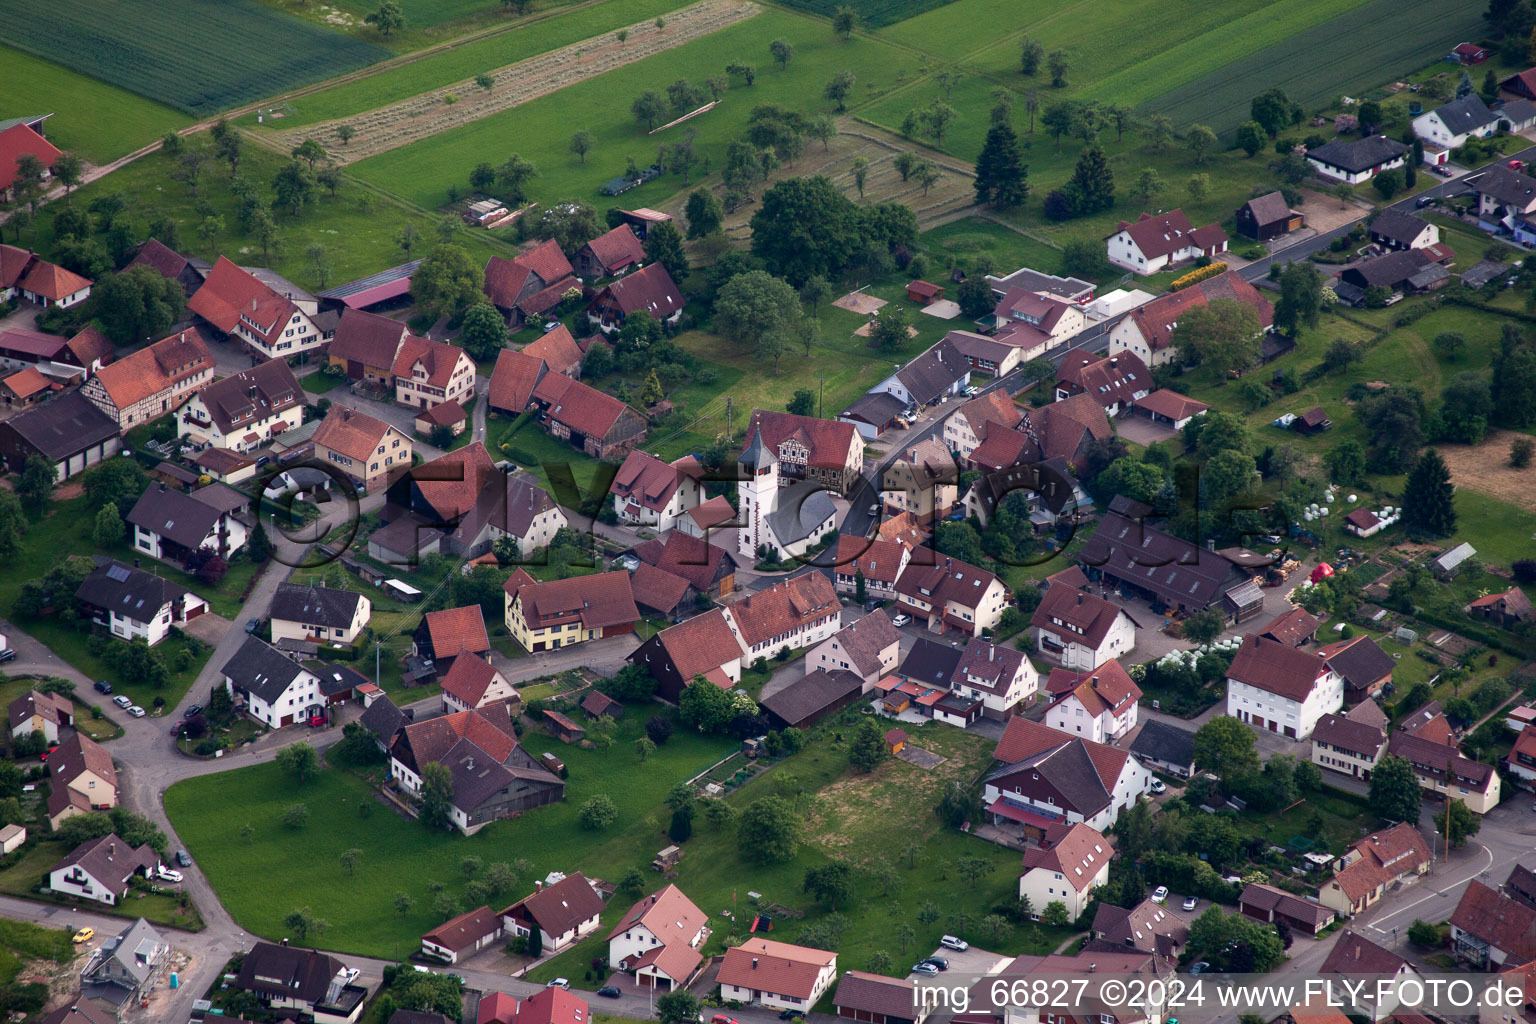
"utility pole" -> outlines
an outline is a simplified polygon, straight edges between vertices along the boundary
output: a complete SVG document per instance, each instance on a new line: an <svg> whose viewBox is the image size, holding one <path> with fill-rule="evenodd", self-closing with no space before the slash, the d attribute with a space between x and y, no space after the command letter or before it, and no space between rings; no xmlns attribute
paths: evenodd
<svg viewBox="0 0 1536 1024"><path fill-rule="evenodd" d="M825 375L823 371L819 376L818 407L818 418L822 418L824 413L824 407L823 403L824 393L824 385Z"/></svg>

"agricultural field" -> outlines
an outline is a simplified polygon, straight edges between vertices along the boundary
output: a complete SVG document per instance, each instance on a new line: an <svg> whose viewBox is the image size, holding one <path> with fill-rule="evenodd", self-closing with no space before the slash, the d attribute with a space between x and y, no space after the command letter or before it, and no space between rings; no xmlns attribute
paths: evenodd
<svg viewBox="0 0 1536 1024"><path fill-rule="evenodd" d="M2 0L0 14L7 26L6 41L14 47L193 115L205 116L371 64L390 56L384 48L289 17L251 0L223 0L215 5L192 0Z"/></svg>
<svg viewBox="0 0 1536 1024"><path fill-rule="evenodd" d="M1477 37L1484 27L1480 8L1443 0L1376 0L1299 32L1249 56L1142 103L1143 112L1168 114L1178 126L1204 122L1220 132L1230 131L1247 116L1249 98L1267 88L1278 87L1308 108L1323 105L1339 95L1363 93L1395 75L1404 75L1437 59L1458 42Z"/></svg>
<svg viewBox="0 0 1536 1024"><path fill-rule="evenodd" d="M11 114L55 113L44 125L44 132L59 149L73 152L92 164L103 165L190 123L191 119L179 111L10 47L0 46L0 64L7 72L0 76L0 109ZM68 103L61 105L61 97L68 97Z"/></svg>
<svg viewBox="0 0 1536 1024"><path fill-rule="evenodd" d="M541 175L529 184L530 198L541 203L573 198L599 202L597 191L602 183L622 171L629 156L642 165L652 162L657 148L693 133L695 151L704 166L722 164L727 143L741 135L752 107L773 102L804 112L831 111L832 103L819 99L823 85L839 70L851 69L859 80L849 101L858 102L892 88L906 72L901 67L901 50L863 37L847 45L835 37L826 22L783 10L765 8L761 14L685 45L570 86L519 107L350 166L354 174L430 209L444 202L450 183L466 189L470 170L482 160L498 164L515 152L534 163ZM731 59L751 60L759 65L755 85L748 87L738 78L716 108L678 127L650 137L629 112L629 101L647 90L661 91L680 77L700 86L707 77L721 74ZM651 205L664 200L686 184L680 176L669 175L623 194L623 205ZM796 51L786 70L773 66L767 45L776 38L788 39ZM586 128L595 138L584 165L567 148L572 131Z"/></svg>
<svg viewBox="0 0 1536 1024"><path fill-rule="evenodd" d="M288 101L280 110L281 118L264 122L277 130L342 118L446 86L588 38L612 32L638 21L654 21L654 17L668 15L679 8L681 0L602 0L515 26L508 30L467 41L392 67ZM237 122L246 127L257 126L256 114L246 115Z"/></svg>
<svg viewBox="0 0 1536 1024"><path fill-rule="evenodd" d="M158 216L169 216L178 222L182 251L212 260L220 253L244 264L265 264L307 289L316 290L360 277L406 259L393 238L409 222L422 239L414 255L421 256L436 237L436 219L348 179L335 197L323 190L315 203L293 218L286 210L274 211L283 245L264 254L259 240L243 231L236 214L237 201L229 188L228 164L210 159L195 196L185 183L170 177L177 161L156 151L75 192L72 203L87 205L100 194L121 193L127 204L127 216L142 231ZM287 159L262 147L247 144L240 166L241 175L254 182L269 182ZM478 263L493 254L508 255L512 249L483 232L458 231L456 239ZM38 226L21 242L46 253L53 245L51 213L64 208L60 203L40 211ZM207 204L220 229L207 239L197 229L205 220L202 205ZM316 244L324 247L324 273L309 250ZM204 133L188 138L188 146L210 146L209 137Z"/></svg>
<svg viewBox="0 0 1536 1024"><path fill-rule="evenodd" d="M283 149L292 149L310 137L322 142L335 162L348 163L430 138L448 130L500 113L571 85L708 35L759 12L757 5L739 0L705 0L673 13L660 28L650 22L630 25L625 42L607 34L537 55L494 73L488 90L471 80L455 83L442 93L435 91L345 119L356 135L344 141L337 134L338 123L327 123L279 131L276 140Z"/></svg>
<svg viewBox="0 0 1536 1024"><path fill-rule="evenodd" d="M894 24L921 14L948 6L952 0L784 0L786 6L812 14L830 18L841 7L851 7L858 13L860 28L875 29Z"/></svg>

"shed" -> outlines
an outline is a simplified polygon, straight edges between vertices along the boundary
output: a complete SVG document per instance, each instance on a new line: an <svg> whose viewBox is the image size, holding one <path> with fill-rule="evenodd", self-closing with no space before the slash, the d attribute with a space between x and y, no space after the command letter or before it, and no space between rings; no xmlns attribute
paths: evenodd
<svg viewBox="0 0 1536 1024"><path fill-rule="evenodd" d="M937 285L921 280L914 280L908 284L906 292L908 299L922 305L927 305L941 298L945 290L943 286Z"/></svg>
<svg viewBox="0 0 1536 1024"><path fill-rule="evenodd" d="M907 733L903 730L898 728L892 728L886 732L884 739L887 750L892 755L899 754L906 744L909 738Z"/></svg>
<svg viewBox="0 0 1536 1024"><path fill-rule="evenodd" d="M623 707L621 703L594 689L590 691L580 704L581 709L590 717L594 719L602 717L616 718L622 715Z"/></svg>
<svg viewBox="0 0 1536 1024"><path fill-rule="evenodd" d="M578 742L583 739L585 734L584 729L562 713L546 709L543 713L544 724L552 731L555 736L564 742L571 743Z"/></svg>
<svg viewBox="0 0 1536 1024"><path fill-rule="evenodd" d="M1298 416L1293 423L1293 429L1303 433L1314 433L1326 430L1331 427L1331 421L1321 407L1315 407Z"/></svg>
<svg viewBox="0 0 1536 1024"><path fill-rule="evenodd" d="M1462 563L1476 554L1475 548L1469 543L1462 543L1445 552L1431 563L1432 569L1438 576L1447 577L1452 576Z"/></svg>
<svg viewBox="0 0 1536 1024"><path fill-rule="evenodd" d="M9 824L0 829L0 855L12 853L25 843L27 836L27 830L19 824Z"/></svg>
<svg viewBox="0 0 1536 1024"><path fill-rule="evenodd" d="M680 847L674 845L660 850L652 863L653 868L663 872L671 869L681 859L682 851Z"/></svg>

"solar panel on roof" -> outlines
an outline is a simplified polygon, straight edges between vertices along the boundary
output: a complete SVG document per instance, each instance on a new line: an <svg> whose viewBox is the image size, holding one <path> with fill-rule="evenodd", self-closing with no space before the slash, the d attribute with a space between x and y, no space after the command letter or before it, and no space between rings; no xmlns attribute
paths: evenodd
<svg viewBox="0 0 1536 1024"><path fill-rule="evenodd" d="M131 571L125 566L114 564L108 568L107 574L109 578L117 582L126 582L130 577Z"/></svg>

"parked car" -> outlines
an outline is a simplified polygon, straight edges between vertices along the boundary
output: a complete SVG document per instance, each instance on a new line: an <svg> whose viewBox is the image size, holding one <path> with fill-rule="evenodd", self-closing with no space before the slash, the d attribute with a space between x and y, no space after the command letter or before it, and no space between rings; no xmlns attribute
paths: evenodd
<svg viewBox="0 0 1536 1024"><path fill-rule="evenodd" d="M10 648L6 648L0 651L0 663L8 662L15 659L17 655L15 650Z"/></svg>
<svg viewBox="0 0 1536 1024"><path fill-rule="evenodd" d="M157 870L157 875L161 880L178 883L183 882L183 874L179 871L160 865Z"/></svg>
<svg viewBox="0 0 1536 1024"><path fill-rule="evenodd" d="M133 705L127 708L127 712L131 717L138 718L145 717L146 711L141 706Z"/></svg>
<svg viewBox="0 0 1536 1024"><path fill-rule="evenodd" d="M179 849L175 854L176 863L181 867L188 867L192 866L192 860L184 849Z"/></svg>
<svg viewBox="0 0 1536 1024"><path fill-rule="evenodd" d="M911 617L903 613L900 613L892 617L892 625L898 627L903 627L911 623Z"/></svg>
<svg viewBox="0 0 1536 1024"><path fill-rule="evenodd" d="M563 977L557 977L547 983L546 988L560 988L566 990L570 990L570 983L568 979Z"/></svg>
<svg viewBox="0 0 1536 1024"><path fill-rule="evenodd" d="M130 708L133 703L131 699L125 695L119 695L113 698L113 703L119 707L125 709Z"/></svg>
<svg viewBox="0 0 1536 1024"><path fill-rule="evenodd" d="M182 733L186 725L185 719L174 723L170 730L170 734L174 737L179 737Z"/></svg>
<svg viewBox="0 0 1536 1024"><path fill-rule="evenodd" d="M1154 794L1159 795L1165 793L1167 788L1165 783L1157 779L1153 779L1150 784L1150 791Z"/></svg>
<svg viewBox="0 0 1536 1024"><path fill-rule="evenodd" d="M1161 904L1165 903L1169 895L1169 891L1166 886L1158 886L1151 895L1151 899L1154 903Z"/></svg>
<svg viewBox="0 0 1536 1024"><path fill-rule="evenodd" d="M1211 966L1210 962L1203 961L1199 961L1190 965L1189 970L1189 974L1200 974L1209 970Z"/></svg>
<svg viewBox="0 0 1536 1024"><path fill-rule="evenodd" d="M950 935L943 935L940 940L940 945L948 949L962 952L968 950L968 943L960 938Z"/></svg>
<svg viewBox="0 0 1536 1024"><path fill-rule="evenodd" d="M725 1014L715 1014L712 1018L711 1024L741 1024L738 1020Z"/></svg>
<svg viewBox="0 0 1536 1024"><path fill-rule="evenodd" d="M1453 176L1453 172L1448 167L1439 164L1431 165L1430 171L1441 177L1449 178Z"/></svg>
<svg viewBox="0 0 1536 1024"><path fill-rule="evenodd" d="M324 728L328 723L324 714L315 714L310 717L307 723L310 728Z"/></svg>
<svg viewBox="0 0 1536 1024"><path fill-rule="evenodd" d="M94 688L99 692L103 694L109 695L113 693L113 686L108 681L102 680L94 683Z"/></svg>
<svg viewBox="0 0 1536 1024"><path fill-rule="evenodd" d="M877 516L880 511L880 504L876 503L870 505L868 508L868 514L872 516Z"/></svg>
<svg viewBox="0 0 1536 1024"><path fill-rule="evenodd" d="M256 461L256 466L258 469L270 464L272 460L270 456L262 456Z"/></svg>
<svg viewBox="0 0 1536 1024"><path fill-rule="evenodd" d="M74 944L82 944L88 942L94 937L95 933L93 927L84 927L77 931L73 937Z"/></svg>
<svg viewBox="0 0 1536 1024"><path fill-rule="evenodd" d="M246 624L245 631L249 634L256 634L261 628L261 618L254 618L248 620Z"/></svg>
<svg viewBox="0 0 1536 1024"><path fill-rule="evenodd" d="M1198 903L1198 899L1192 896L1185 899L1182 904L1182 909L1186 911L1191 911L1197 908Z"/></svg>
<svg viewBox="0 0 1536 1024"><path fill-rule="evenodd" d="M778 1016L779 1020L790 1021L800 1019L804 1019L805 1015L803 1011L795 1009L784 1009Z"/></svg>
<svg viewBox="0 0 1536 1024"><path fill-rule="evenodd" d="M973 397L979 394L980 389L979 386L971 385L964 388L964 393L969 397Z"/></svg>
<svg viewBox="0 0 1536 1024"><path fill-rule="evenodd" d="M58 749L58 745L56 743L40 755L40 760L45 763L46 763L49 757L54 751Z"/></svg>
<svg viewBox="0 0 1536 1024"><path fill-rule="evenodd" d="M911 973L929 976L938 975L939 969L933 964L924 961L916 964L911 968Z"/></svg>
<svg viewBox="0 0 1536 1024"><path fill-rule="evenodd" d="M596 991L596 995L607 998L619 998L621 994L620 990L614 986L608 985L600 988Z"/></svg>
<svg viewBox="0 0 1536 1024"><path fill-rule="evenodd" d="M185 718L191 718L199 714L204 710L203 705L194 703L187 708L183 716Z"/></svg>
<svg viewBox="0 0 1536 1024"><path fill-rule="evenodd" d="M1439 201L1435 196L1422 196L1416 200L1416 208L1421 209L1434 205Z"/></svg>
<svg viewBox="0 0 1536 1024"><path fill-rule="evenodd" d="M925 957L923 962L931 964L936 967L941 971L946 971L949 967L949 962L946 958L936 955Z"/></svg>

